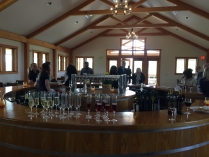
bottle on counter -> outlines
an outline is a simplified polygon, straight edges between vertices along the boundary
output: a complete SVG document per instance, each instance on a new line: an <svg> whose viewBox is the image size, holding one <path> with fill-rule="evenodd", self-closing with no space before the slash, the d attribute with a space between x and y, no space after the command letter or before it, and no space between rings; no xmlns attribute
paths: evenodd
<svg viewBox="0 0 209 157"><path fill-rule="evenodd" d="M167 111L168 115L172 115L171 107L172 99L171 91L170 91L167 96L168 108L167 107L168 111L168 113Z"/></svg>
<svg viewBox="0 0 209 157"><path fill-rule="evenodd" d="M28 96L28 92L25 93L24 105L27 106L28 106L29 99Z"/></svg>
<svg viewBox="0 0 209 157"><path fill-rule="evenodd" d="M177 114L182 115L183 113L184 100L185 98L183 94L182 96L182 91L180 90L178 95L177 98L176 105L177 103Z"/></svg>

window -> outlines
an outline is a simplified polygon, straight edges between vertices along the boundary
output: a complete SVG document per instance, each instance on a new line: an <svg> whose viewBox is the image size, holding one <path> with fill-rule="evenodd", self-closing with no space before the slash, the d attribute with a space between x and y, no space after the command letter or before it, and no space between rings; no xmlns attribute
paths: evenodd
<svg viewBox="0 0 209 157"><path fill-rule="evenodd" d="M16 73L18 72L18 68L17 47L6 45L0 45L0 73Z"/></svg>
<svg viewBox="0 0 209 157"><path fill-rule="evenodd" d="M142 39L133 39L135 40L129 39L121 39L121 55L126 55L130 56L131 55L140 56L144 56L145 44L145 40L144 38Z"/></svg>
<svg viewBox="0 0 209 157"><path fill-rule="evenodd" d="M45 52L37 51L38 50L33 50L33 63L36 63L38 67L42 67L42 64L49 61L49 53Z"/></svg>
<svg viewBox="0 0 209 157"><path fill-rule="evenodd" d="M194 75L195 71L195 68L198 64L198 58L196 57L176 57L176 66L175 73L178 74L182 74L184 70L189 69L189 68L193 70L192 72Z"/></svg>
<svg viewBox="0 0 209 157"><path fill-rule="evenodd" d="M84 63L87 61L89 63L89 67L93 69L93 64L94 58L92 57L76 57L76 68L78 71L82 71L80 70L84 67Z"/></svg>
<svg viewBox="0 0 209 157"><path fill-rule="evenodd" d="M58 71L65 71L68 66L69 62L68 64L69 58L67 56L59 55L58 56Z"/></svg>

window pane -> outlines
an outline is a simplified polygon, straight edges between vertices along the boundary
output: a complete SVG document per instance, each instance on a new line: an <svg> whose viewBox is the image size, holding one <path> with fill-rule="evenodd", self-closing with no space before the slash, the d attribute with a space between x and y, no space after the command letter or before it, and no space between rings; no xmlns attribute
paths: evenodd
<svg viewBox="0 0 209 157"><path fill-rule="evenodd" d="M188 68L192 69L193 70L192 73L195 73L195 69L197 65L197 60L195 59L188 59Z"/></svg>
<svg viewBox="0 0 209 157"><path fill-rule="evenodd" d="M45 63L46 61L46 54L43 54L42 57L42 63Z"/></svg>
<svg viewBox="0 0 209 157"><path fill-rule="evenodd" d="M6 71L12 71L12 60L13 62L12 57L12 49L6 48L5 57L5 64L6 62L5 66L7 67L5 67Z"/></svg>
<svg viewBox="0 0 209 157"><path fill-rule="evenodd" d="M124 50L132 50L132 40L128 39L123 39L122 42L121 49Z"/></svg>
<svg viewBox="0 0 209 157"><path fill-rule="evenodd" d="M76 62L77 70L80 71L83 67L84 62L84 58L76 58Z"/></svg>
<svg viewBox="0 0 209 157"><path fill-rule="evenodd" d="M93 58L86 58L86 61L89 62L89 67L93 69Z"/></svg>
<svg viewBox="0 0 209 157"><path fill-rule="evenodd" d="M133 51L133 55L138 56L144 56L144 51Z"/></svg>
<svg viewBox="0 0 209 157"><path fill-rule="evenodd" d="M144 50L145 48L145 40L143 39L138 39L134 40L130 39L122 39L122 43L121 48L123 50Z"/></svg>
<svg viewBox="0 0 209 157"><path fill-rule="evenodd" d="M121 51L121 55L132 55L132 51Z"/></svg>
<svg viewBox="0 0 209 157"><path fill-rule="evenodd" d="M117 67L117 60L109 60L109 65L108 69L110 70L111 66L113 66L113 65Z"/></svg>
<svg viewBox="0 0 209 157"><path fill-rule="evenodd" d="M185 65L185 59L181 58L183 59L177 59L176 62L176 73L184 73L182 72L186 69L184 69Z"/></svg>
<svg viewBox="0 0 209 157"><path fill-rule="evenodd" d="M158 50L148 50L147 52L147 56L160 56L160 51Z"/></svg>
<svg viewBox="0 0 209 157"><path fill-rule="evenodd" d="M133 50L144 50L145 46L145 40L143 39L137 39L133 41L133 45L131 46L133 46Z"/></svg>
<svg viewBox="0 0 209 157"><path fill-rule="evenodd" d="M135 73L137 68L141 68L141 72L143 70L142 67L142 61L134 61L134 71L133 72Z"/></svg>
<svg viewBox="0 0 209 157"><path fill-rule="evenodd" d="M61 57L59 55L58 60L58 71L62 70L61 69Z"/></svg>
<svg viewBox="0 0 209 157"><path fill-rule="evenodd" d="M118 56L119 55L119 51L117 50L107 50L107 56Z"/></svg>
<svg viewBox="0 0 209 157"><path fill-rule="evenodd" d="M157 81L157 61L148 61L148 85L155 85Z"/></svg>
<svg viewBox="0 0 209 157"><path fill-rule="evenodd" d="M38 64L38 54L36 53L35 52L33 57L34 59L34 63Z"/></svg>
<svg viewBox="0 0 209 157"><path fill-rule="evenodd" d="M64 69L63 70L67 69L66 68L66 57L64 57L64 63L63 67Z"/></svg>

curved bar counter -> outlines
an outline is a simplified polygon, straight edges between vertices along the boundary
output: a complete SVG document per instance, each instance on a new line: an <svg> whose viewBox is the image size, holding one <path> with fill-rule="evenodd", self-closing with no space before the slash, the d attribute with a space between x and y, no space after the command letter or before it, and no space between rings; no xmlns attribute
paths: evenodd
<svg viewBox="0 0 209 157"><path fill-rule="evenodd" d="M169 120L170 116L168 115L166 110L150 112L140 112L136 113L128 112L117 112L115 117L118 121L115 123L111 122L105 123L107 122L96 123L94 119L88 121L85 118L87 112L81 112L82 114L80 118L76 119L73 117L68 119L62 120L58 118L54 118L47 121L40 116L29 119L27 113L30 109L25 106L19 105L6 101L5 103L5 107L0 108L0 148L1 156L5 156L38 157L51 157L55 156L62 157L128 157L152 156L159 157L206 157L209 153L209 114L199 113L193 113L188 116L186 115L175 115L176 122L175 120L172 124ZM202 101L196 101L194 105L204 105ZM110 113L108 118L112 119L113 117L112 113ZM11 88L15 91L15 86Z"/></svg>

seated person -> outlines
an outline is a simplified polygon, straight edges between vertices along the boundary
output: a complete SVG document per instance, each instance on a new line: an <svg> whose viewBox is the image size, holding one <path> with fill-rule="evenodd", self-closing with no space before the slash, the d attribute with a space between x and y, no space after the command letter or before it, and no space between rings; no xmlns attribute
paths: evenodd
<svg viewBox="0 0 209 157"><path fill-rule="evenodd" d="M200 88L203 93L205 96L205 97L209 97L209 68L205 68L203 72L203 78L200 79Z"/></svg>
<svg viewBox="0 0 209 157"><path fill-rule="evenodd" d="M117 67L113 65L112 67L111 65L110 71L110 75L117 75ZM115 79L112 83L112 87L116 88L117 90L118 86L118 81L115 81Z"/></svg>
<svg viewBox="0 0 209 157"><path fill-rule="evenodd" d="M69 82L71 79L71 74L77 74L77 71L74 65L70 64L69 64L66 70L67 79L64 84L66 85L64 86L69 86Z"/></svg>
<svg viewBox="0 0 209 157"><path fill-rule="evenodd" d="M183 73L184 77L181 81L181 85L184 86L186 86L188 88L191 86L196 88L197 82L198 81L194 79L192 75L192 70L190 69L186 69L186 71L185 69Z"/></svg>
<svg viewBox="0 0 209 157"><path fill-rule="evenodd" d="M94 74L93 70L90 68L89 69L89 64L90 63L86 62L85 61L84 68L81 69L80 75L82 75L86 73L87 74Z"/></svg>
<svg viewBox="0 0 209 157"><path fill-rule="evenodd" d="M34 84L36 81L37 76L38 78L39 71L36 63L32 63L31 66L31 70L29 72L29 76L28 74L29 78L29 82L30 84Z"/></svg>
<svg viewBox="0 0 209 157"><path fill-rule="evenodd" d="M45 63L43 63L42 66L42 71L40 72L39 81L39 90L42 91L50 92L51 91L50 86L50 80L49 82L50 77L49 79L50 73L50 68L49 64Z"/></svg>
<svg viewBox="0 0 209 157"><path fill-rule="evenodd" d="M140 84L144 82L145 80L145 75L142 73L140 68L137 68L136 71L137 72L133 74L131 78L132 78L132 84Z"/></svg>

